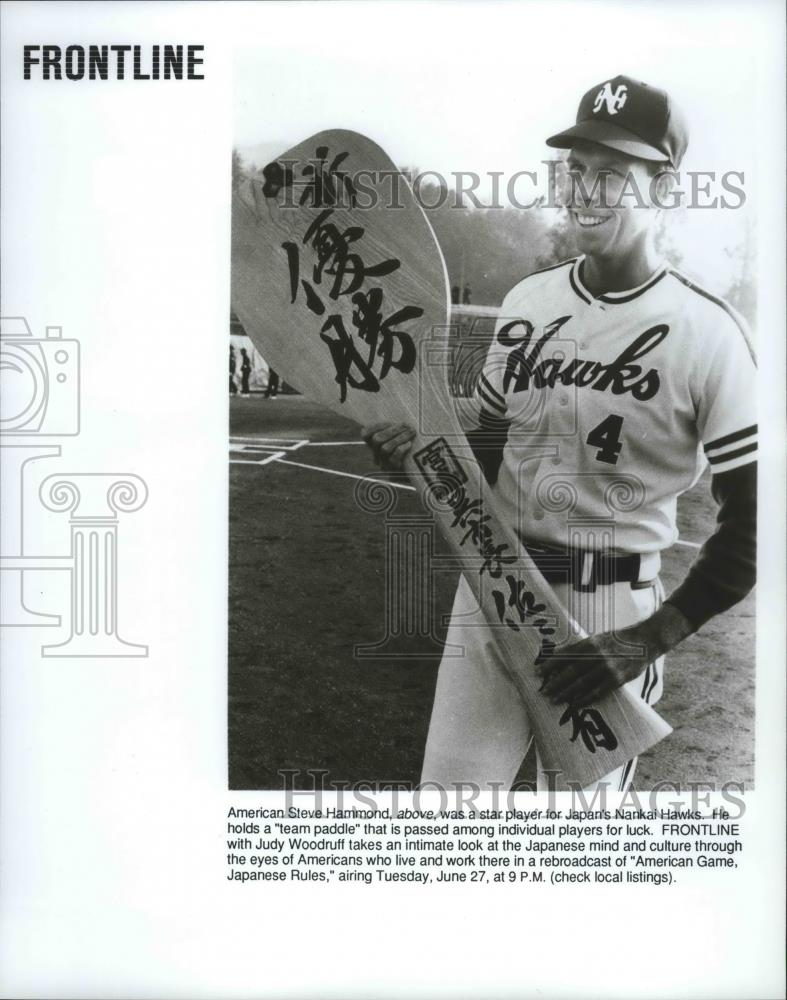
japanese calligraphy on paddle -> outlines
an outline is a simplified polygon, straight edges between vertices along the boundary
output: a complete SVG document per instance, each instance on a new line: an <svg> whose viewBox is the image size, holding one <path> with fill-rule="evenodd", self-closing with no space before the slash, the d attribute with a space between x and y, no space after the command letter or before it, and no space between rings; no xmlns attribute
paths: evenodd
<svg viewBox="0 0 787 1000"><path fill-rule="evenodd" d="M394 256L371 264L365 261L362 247L365 230L360 224L342 228L336 223L334 205L345 195L351 207L356 205L356 192L351 179L337 168L348 156L347 151L338 153L326 167L329 148L321 145L316 151L316 163L304 165L301 177L301 205L328 206L308 224L300 242L286 240L280 245L286 256L291 302L295 303L302 291L308 309L323 321L318 333L329 349L340 390L340 401L345 402L348 388L375 393L392 367L406 374L413 370L417 358L413 338L400 326L423 315L423 308L407 304L386 316L384 289L378 285L368 287L368 279L384 278L400 268L402 262ZM274 195L284 186L297 186L298 178L292 167L273 163L264 168L263 194ZM330 303L338 301L341 296L349 296L353 306L350 331L340 312L330 311ZM304 248L311 251L312 265L303 267L308 278L302 274Z"/></svg>
<svg viewBox="0 0 787 1000"><path fill-rule="evenodd" d="M287 256L291 296L291 302L295 302L301 285L309 309L321 318L328 309L316 286L335 302L341 295L350 296L353 304L352 321L355 333L348 331L340 313L328 313L320 329L320 337L329 347L340 389L340 401L346 400L348 385L357 390L377 393L391 366L407 374L413 370L416 358L415 346L411 337L397 326L423 314L423 309L410 305L402 307L386 318L383 313L384 293L381 287L359 290L367 279L385 276L400 268L400 261L394 257L368 266L352 245L362 241L364 229L358 225L341 230L331 219L333 209L326 209L311 222L303 236L302 244L312 248L315 257L310 282L301 276L300 246L288 240L281 245ZM358 347L358 340L366 345L364 352ZM375 373L375 364L379 358L379 371ZM330 280L323 284L326 274Z"/></svg>
<svg viewBox="0 0 787 1000"><path fill-rule="evenodd" d="M595 752L597 747L610 750L614 750L617 746L617 739L598 710L590 707L580 708L569 705L565 710L560 720L561 726L570 721L572 725L571 741L574 742L580 735L589 752Z"/></svg>
<svg viewBox="0 0 787 1000"><path fill-rule="evenodd" d="M334 129L306 140L239 184L233 195L232 244L232 303L239 320L265 359L304 395L363 425L382 421L415 426L416 436L404 467L443 534L493 631L503 665L528 711L544 768L559 774L558 787L570 781L585 787L668 735L670 727L650 707L621 688L596 704L567 712L542 696L534 666L539 656L581 633L497 510L496 503L467 442L448 388L446 358L451 356L450 309L446 269L432 229L408 185L400 184L397 208L388 204L384 180L399 172L379 146L357 133Z"/></svg>

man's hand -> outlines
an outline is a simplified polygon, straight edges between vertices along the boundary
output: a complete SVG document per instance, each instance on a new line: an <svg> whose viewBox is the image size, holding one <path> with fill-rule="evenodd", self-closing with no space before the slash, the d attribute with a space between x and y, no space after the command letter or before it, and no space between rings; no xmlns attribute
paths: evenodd
<svg viewBox="0 0 787 1000"><path fill-rule="evenodd" d="M589 637L570 644L542 660L537 670L542 682L541 691L554 703L568 702L573 705L584 706L593 703L608 693L640 675L653 658L646 650L638 654L636 646L629 651L622 646L622 642L633 643L637 640L628 629L618 634L604 633Z"/></svg>
<svg viewBox="0 0 787 1000"><path fill-rule="evenodd" d="M649 663L666 653L693 631L693 627L679 610L667 602L651 618L615 633L601 633L567 645L543 658L536 669L542 681L541 692L554 703L567 702L581 707L594 703L605 695L641 675Z"/></svg>
<svg viewBox="0 0 787 1000"><path fill-rule="evenodd" d="M373 452L375 462L379 468L389 471L397 471L401 469L404 459L411 449L413 440L416 432L411 428L403 424L378 423L362 429L361 436Z"/></svg>

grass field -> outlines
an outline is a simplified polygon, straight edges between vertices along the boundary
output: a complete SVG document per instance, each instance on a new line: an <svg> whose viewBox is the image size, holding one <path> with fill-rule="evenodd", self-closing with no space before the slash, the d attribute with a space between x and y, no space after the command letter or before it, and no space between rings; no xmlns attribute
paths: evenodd
<svg viewBox="0 0 787 1000"><path fill-rule="evenodd" d="M327 782L418 782L440 652L424 650L422 639L399 640L401 659L355 659L355 644L373 644L383 636L385 618L384 517L359 510L354 497L354 476L378 475L355 425L298 396L281 396L273 402L255 396L231 399L229 566L229 787L236 789L281 788L280 770L325 770ZM754 595L707 625L668 657L664 695L658 709L676 731L641 759L633 787L646 790L658 781L691 782L753 781L754 706ZM705 478L680 501L679 518L682 540L700 544L713 529L715 510ZM697 549L683 543L665 554L662 576L668 593L682 579ZM438 634L445 635L444 617L450 612L456 577L443 573L435 580L435 618ZM396 513L422 510L415 493L401 489ZM535 764L527 759L519 778L532 781Z"/></svg>

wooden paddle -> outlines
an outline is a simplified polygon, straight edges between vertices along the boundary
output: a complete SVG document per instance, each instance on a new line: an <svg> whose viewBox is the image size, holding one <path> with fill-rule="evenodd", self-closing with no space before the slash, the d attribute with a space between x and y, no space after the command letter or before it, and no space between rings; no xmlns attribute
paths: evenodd
<svg viewBox="0 0 787 1000"><path fill-rule="evenodd" d="M560 773L557 784L585 787L664 738L672 730L647 704L620 688L595 705L574 709L553 705L540 695L533 663L542 649L582 635L519 543L513 531L499 519L484 478L468 446L447 387L447 359L450 353L448 283L442 255L427 219L398 170L379 146L358 133L331 129L305 140L241 184L232 199L232 305L246 332L269 363L300 392L363 425L383 421L413 425L418 432L405 466L454 552L463 558L466 576L495 635L508 670L526 706L544 768Z"/></svg>

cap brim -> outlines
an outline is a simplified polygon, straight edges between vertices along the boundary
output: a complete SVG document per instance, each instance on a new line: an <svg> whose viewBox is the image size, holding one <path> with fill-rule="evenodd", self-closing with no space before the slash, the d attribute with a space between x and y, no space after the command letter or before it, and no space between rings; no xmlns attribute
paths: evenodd
<svg viewBox="0 0 787 1000"><path fill-rule="evenodd" d="M646 143L635 134L628 130L607 121L598 120L582 122L569 129L548 138L545 143L550 147L566 149L571 148L577 140L584 140L611 148L632 157L659 162L670 162L670 157L655 147Z"/></svg>

